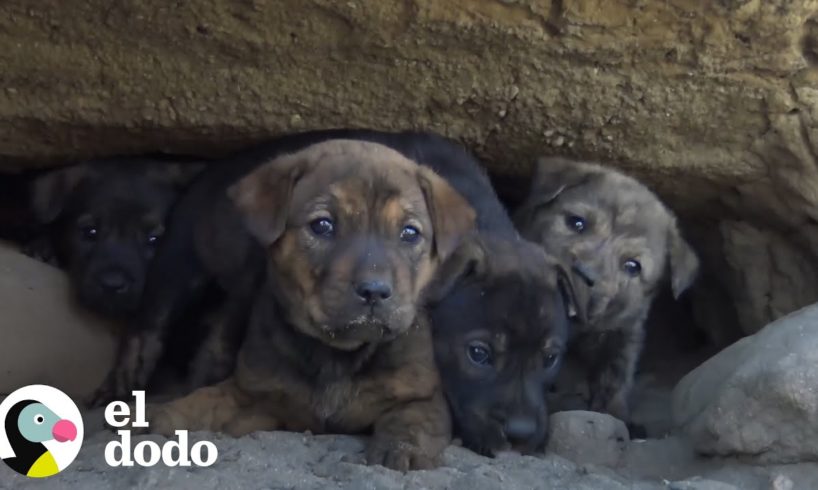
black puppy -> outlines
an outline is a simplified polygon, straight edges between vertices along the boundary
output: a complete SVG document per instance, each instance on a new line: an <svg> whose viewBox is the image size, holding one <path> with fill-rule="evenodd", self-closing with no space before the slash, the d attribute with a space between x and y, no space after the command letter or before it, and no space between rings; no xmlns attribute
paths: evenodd
<svg viewBox="0 0 818 490"><path fill-rule="evenodd" d="M127 396L131 389L144 387L164 347L168 333L189 305L217 275L223 288L234 293L219 321L224 337L203 352L219 352L197 364L220 372L202 376L210 382L230 372L223 353L235 352L254 288L264 255L242 230L213 229L240 220L224 219L235 212L225 195L226 187L253 168L281 154L295 152L307 146L331 139L354 139L381 143L432 169L449 181L477 212L479 234L464 242L443 266L427 293L432 312L436 354L459 436L468 447L487 455L511 447L530 452L543 446L547 429L546 388L556 374L566 341L568 317L574 306L570 277L538 247L520 238L477 161L457 144L429 133L390 133L361 130L327 130L286 136L237 156L207 172L181 201L170 221L165 245L157 256L146 292L144 307L122 347L119 363L96 397L96 403ZM201 215L203 206L209 210L205 220Z"/></svg>
<svg viewBox="0 0 818 490"><path fill-rule="evenodd" d="M42 226L42 235L24 247L24 252L66 269L80 301L88 308L104 314L119 316L135 311L141 297L148 266L165 231L165 219L182 185L189 181L203 166L191 163L177 164L147 158L114 158L92 161L49 172L34 181L31 196L31 206L34 216Z"/></svg>

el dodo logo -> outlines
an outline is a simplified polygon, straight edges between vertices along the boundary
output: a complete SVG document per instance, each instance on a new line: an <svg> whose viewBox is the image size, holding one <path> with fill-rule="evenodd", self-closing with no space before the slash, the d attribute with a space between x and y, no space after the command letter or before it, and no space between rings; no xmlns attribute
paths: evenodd
<svg viewBox="0 0 818 490"><path fill-rule="evenodd" d="M137 465L144 467L154 466L161 459L166 466L173 467L179 466L188 467L192 464L201 467L211 466L218 457L217 447L211 441L199 441L189 447L188 430L174 430L177 441L169 440L160 447L158 443L150 440L142 440L132 447L131 430L122 428L129 425L140 430L150 427L146 417L145 391L133 391L134 402L133 407L133 421L131 421L131 407L123 401L112 402L105 409L105 417L106 423L117 430L120 441L110 441L105 448L105 462L112 467Z"/></svg>
<svg viewBox="0 0 818 490"><path fill-rule="evenodd" d="M80 412L77 407L67 395L58 389L44 385L30 385L19 389L10 394L0 405L0 457L10 468L23 475L36 478L49 477L62 471L70 465L79 453L83 437L83 423Z"/></svg>

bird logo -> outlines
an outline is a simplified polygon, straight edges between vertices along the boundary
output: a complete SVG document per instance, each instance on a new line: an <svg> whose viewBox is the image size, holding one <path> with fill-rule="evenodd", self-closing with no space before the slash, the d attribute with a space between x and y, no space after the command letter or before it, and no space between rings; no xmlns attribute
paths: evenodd
<svg viewBox="0 0 818 490"><path fill-rule="evenodd" d="M75 459L81 445L83 427L81 415L72 400L62 392L55 388L43 385L30 385L15 391L0 403L0 420L5 442L0 437L0 456L11 469L27 477L38 478L50 477L61 472Z"/></svg>

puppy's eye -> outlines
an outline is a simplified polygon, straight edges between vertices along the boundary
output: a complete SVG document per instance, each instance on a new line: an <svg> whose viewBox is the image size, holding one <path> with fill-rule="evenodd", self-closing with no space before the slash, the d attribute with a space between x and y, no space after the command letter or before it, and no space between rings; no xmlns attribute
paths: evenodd
<svg viewBox="0 0 818 490"><path fill-rule="evenodd" d="M407 225L401 230L400 237L401 240L406 243L416 243L420 239L421 235L420 230L416 227L411 225Z"/></svg>
<svg viewBox="0 0 818 490"><path fill-rule="evenodd" d="M40 414L36 414L33 419L34 423L38 425L42 425L43 424L45 420L44 416Z"/></svg>
<svg viewBox="0 0 818 490"><path fill-rule="evenodd" d="M164 227L160 225L152 225L154 226L149 226L145 229L146 235L146 244L150 247L155 247L161 240L164 234Z"/></svg>
<svg viewBox="0 0 818 490"><path fill-rule="evenodd" d="M565 218L565 223L568 228L577 233L583 233L586 228L586 222L584 218L574 215L567 215Z"/></svg>
<svg viewBox="0 0 818 490"><path fill-rule="evenodd" d="M94 226L89 225L81 227L81 231L82 235L86 240L91 241L95 241L98 236L98 229Z"/></svg>
<svg viewBox="0 0 818 490"><path fill-rule="evenodd" d="M470 361L476 365L483 366L491 365L492 361L493 361L491 348L485 343L480 341L475 341L468 344L467 349L467 354Z"/></svg>
<svg viewBox="0 0 818 490"><path fill-rule="evenodd" d="M331 219L324 217L311 221L309 225L312 232L316 235L322 237L328 238L333 236L335 231L335 227L334 223Z"/></svg>
<svg viewBox="0 0 818 490"><path fill-rule="evenodd" d="M549 370L555 367L559 359L559 352L547 352L544 357L544 362L543 362L545 370Z"/></svg>
<svg viewBox="0 0 818 490"><path fill-rule="evenodd" d="M622 267L625 272L629 275L633 277L637 276L641 273L642 267L640 263L636 260L632 259L628 259L623 262Z"/></svg>

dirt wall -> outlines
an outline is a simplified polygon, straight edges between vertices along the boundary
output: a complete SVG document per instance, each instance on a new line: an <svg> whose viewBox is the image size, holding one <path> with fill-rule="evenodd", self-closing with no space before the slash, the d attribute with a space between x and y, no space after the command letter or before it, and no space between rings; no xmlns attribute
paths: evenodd
<svg viewBox="0 0 818 490"><path fill-rule="evenodd" d="M720 290L697 301L703 323L722 330L724 321L706 305L735 310L743 331L750 332L786 311L818 299L818 149L818 0L356 0L212 0L205 2L154 0L4 1L0 9L0 169L11 171L92 156L151 151L215 154L285 131L338 126L362 126L386 129L421 128L439 131L469 144L502 176L525 176L536 155L556 153L609 162L646 180L683 216L689 232L706 260L704 278Z"/></svg>

